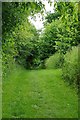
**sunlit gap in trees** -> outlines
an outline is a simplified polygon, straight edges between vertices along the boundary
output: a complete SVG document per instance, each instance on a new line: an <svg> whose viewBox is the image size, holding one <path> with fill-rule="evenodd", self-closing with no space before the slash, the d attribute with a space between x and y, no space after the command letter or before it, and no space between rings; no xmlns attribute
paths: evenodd
<svg viewBox="0 0 80 120"><path fill-rule="evenodd" d="M42 13L37 13L33 16L29 16L29 18L28 18L31 23L35 26L37 30L43 30L44 28L45 16L46 16L48 12L53 13L54 13L54 0L51 0L51 2L48 2L48 0L41 0L42 4L44 4L44 8Z"/></svg>

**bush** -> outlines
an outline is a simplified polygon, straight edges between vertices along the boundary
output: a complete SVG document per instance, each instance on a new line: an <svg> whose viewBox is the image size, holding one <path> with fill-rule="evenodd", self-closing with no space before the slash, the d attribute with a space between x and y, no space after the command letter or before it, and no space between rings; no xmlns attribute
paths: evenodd
<svg viewBox="0 0 80 120"><path fill-rule="evenodd" d="M63 70L63 77L67 82L68 80L69 84L73 84L76 85L77 84L78 85L79 84L79 80L77 79L79 76L79 70L78 57L78 47L73 47L72 50L69 51L65 54L63 67L62 72Z"/></svg>
<svg viewBox="0 0 80 120"><path fill-rule="evenodd" d="M61 68L64 60L63 54L61 54L57 52L55 54L47 59L46 60L45 64L46 68L51 69L57 68Z"/></svg>

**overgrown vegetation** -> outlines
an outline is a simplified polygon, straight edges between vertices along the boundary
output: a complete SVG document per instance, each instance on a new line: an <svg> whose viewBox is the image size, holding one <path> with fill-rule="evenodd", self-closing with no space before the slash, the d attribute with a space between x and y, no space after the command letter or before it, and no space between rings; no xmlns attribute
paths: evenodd
<svg viewBox="0 0 80 120"><path fill-rule="evenodd" d="M79 42L80 35L79 37L78 20L78 3L68 2L55 2L55 12L51 14L49 12L46 18L45 27L45 28L41 35L39 35L39 34L35 27L29 22L28 17L29 15L33 15L38 12L42 12L43 10L43 5L40 3L35 2L31 3L32 2L24 3L19 3L15 2L13 3L3 3L3 28L3 75L8 71L10 72L12 68L15 61L18 63L22 65L27 69L32 69L45 68L45 64L46 64L46 67L53 68L61 67L63 62L64 56L68 50L72 49L73 46L77 46L78 45L80 41ZM48 59L46 63L45 63L46 59ZM69 57L69 54L66 56ZM53 54L53 57L49 57L52 56Z"/></svg>
<svg viewBox="0 0 80 120"><path fill-rule="evenodd" d="M3 91L4 89L3 96L3 117L24 117L22 118L29 117L42 117L56 117L54 118L63 117L71 117L69 118L77 117L77 96L75 92L68 86L63 81L67 81L68 83L76 86L79 85L80 80L79 79L78 51L78 47L80 43L79 26L80 26L78 20L80 20L80 15L78 9L80 5L78 2L55 2L54 5L55 8L54 13L47 13L47 16L45 17L44 28L41 32L41 35L39 32L30 22L28 18L30 15L34 20L34 14L40 12L43 16L44 6L42 3L37 1L38 2L2 2L2 27L3 31L2 38L3 38L2 45L2 58L3 80ZM62 80L61 74L64 78ZM40 94L40 100L38 98ZM49 98L48 94L51 96ZM12 74L12 70L14 71ZM38 71L34 70L37 69ZM20 67L17 66L20 65ZM64 93L65 90L65 95Z"/></svg>
<svg viewBox="0 0 80 120"><path fill-rule="evenodd" d="M28 16L31 15L33 15L41 10L42 12L41 8L43 8L43 4L42 6L41 2L10 2L6 2L2 3L2 21L3 37L2 35L3 39L2 44L3 54L2 52L3 56L3 75L4 77L6 73L11 71L14 63L15 63L16 57L20 59L17 59L17 62L25 66L26 67L30 67L30 65L27 66L27 61L25 64L25 62L28 57L28 56L32 56L33 53L32 52L35 45L32 44L34 44L34 40L35 38L35 43L36 45L37 37L37 33L35 27L30 24L28 20ZM33 58L31 61L32 62ZM29 60L28 61L29 63Z"/></svg>
<svg viewBox="0 0 80 120"><path fill-rule="evenodd" d="M75 84L79 85L79 78L78 80L79 76L79 68L78 55L78 47L73 47L72 50L68 51L65 56L64 59L63 71L63 75L64 79L70 83L70 84L74 84L77 85Z"/></svg>
<svg viewBox="0 0 80 120"><path fill-rule="evenodd" d="M62 68L63 62L64 62L64 58L63 54L57 53L57 52L52 56L50 57L46 60L45 65L47 69L53 69Z"/></svg>

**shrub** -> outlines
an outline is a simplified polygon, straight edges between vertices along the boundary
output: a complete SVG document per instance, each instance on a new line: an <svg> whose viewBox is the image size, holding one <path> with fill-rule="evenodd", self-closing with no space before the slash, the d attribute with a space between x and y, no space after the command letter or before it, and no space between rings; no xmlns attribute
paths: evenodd
<svg viewBox="0 0 80 120"><path fill-rule="evenodd" d="M61 68L64 60L63 54L61 54L57 52L55 54L51 56L47 59L46 60L45 64L46 68L51 69L57 68Z"/></svg>
<svg viewBox="0 0 80 120"><path fill-rule="evenodd" d="M79 70L78 57L78 47L73 47L72 50L69 51L65 54L63 67L62 72L63 70L63 77L67 82L68 80L69 84L75 84L73 85L79 84L79 80L77 79L79 76Z"/></svg>

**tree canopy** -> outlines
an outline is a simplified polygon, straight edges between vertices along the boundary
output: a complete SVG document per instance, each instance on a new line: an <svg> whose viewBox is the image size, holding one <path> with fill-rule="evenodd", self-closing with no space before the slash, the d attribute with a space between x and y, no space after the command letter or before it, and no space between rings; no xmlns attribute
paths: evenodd
<svg viewBox="0 0 80 120"><path fill-rule="evenodd" d="M2 5L2 9L3 33L3 64L4 70L11 67L10 62L12 65L15 61L20 64L29 69L38 68L45 65L44 64L45 60L55 53L57 51L62 54L65 54L68 50L72 48L72 46L77 46L80 42L79 29L79 25L78 21L79 17L78 7L79 4L74 2L55 2L54 7L55 5L55 9L54 13L48 13L46 17L45 18L46 20L44 24L44 28L43 33L42 31L40 36L38 29L37 31L35 27L29 22L28 17L28 16L32 15L32 17L35 13L42 12L43 10L44 5L40 2L7 2L9 3L4 2Z"/></svg>

